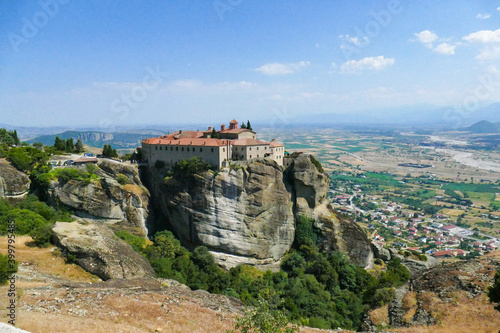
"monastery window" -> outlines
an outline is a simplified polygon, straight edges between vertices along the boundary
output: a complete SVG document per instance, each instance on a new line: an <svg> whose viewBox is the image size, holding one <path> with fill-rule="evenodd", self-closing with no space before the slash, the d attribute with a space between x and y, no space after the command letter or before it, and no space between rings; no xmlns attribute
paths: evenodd
<svg viewBox="0 0 500 333"><path fill-rule="evenodd" d="M162 150L162 146L160 146L160 150Z"/></svg>
<svg viewBox="0 0 500 333"><path fill-rule="evenodd" d="M176 147L176 151L178 151L178 147Z"/></svg>
<svg viewBox="0 0 500 333"><path fill-rule="evenodd" d="M173 147L169 147L172 148L169 150L173 151Z"/></svg>
<svg viewBox="0 0 500 333"><path fill-rule="evenodd" d="M158 146L155 146L155 150L158 150Z"/></svg>
<svg viewBox="0 0 500 333"><path fill-rule="evenodd" d="M225 148L223 148L223 152L225 152Z"/></svg>
<svg viewBox="0 0 500 333"><path fill-rule="evenodd" d="M259 150L259 147L255 148L258 150Z"/></svg>
<svg viewBox="0 0 500 333"><path fill-rule="evenodd" d="M241 155L241 159L245 158L244 157L244 155Z"/></svg>
<svg viewBox="0 0 500 333"><path fill-rule="evenodd" d="M202 148L200 146L200 152L202 152Z"/></svg>
<svg viewBox="0 0 500 333"><path fill-rule="evenodd" d="M181 147L181 150L184 151L184 147Z"/></svg>
<svg viewBox="0 0 500 333"><path fill-rule="evenodd" d="M259 154L257 154L257 158L259 158Z"/></svg>
<svg viewBox="0 0 500 333"><path fill-rule="evenodd" d="M214 152L214 148L211 148L211 152L213 153Z"/></svg>
<svg viewBox="0 0 500 333"><path fill-rule="evenodd" d="M249 155L249 158L252 158L252 155Z"/></svg>
<svg viewBox="0 0 500 333"><path fill-rule="evenodd" d="M250 146L249 150L251 151L252 149Z"/></svg>

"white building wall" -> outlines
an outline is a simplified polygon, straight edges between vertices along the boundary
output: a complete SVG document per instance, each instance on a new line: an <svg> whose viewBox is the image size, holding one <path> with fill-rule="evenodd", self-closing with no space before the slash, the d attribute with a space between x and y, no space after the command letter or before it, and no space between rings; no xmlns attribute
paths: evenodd
<svg viewBox="0 0 500 333"><path fill-rule="evenodd" d="M181 160L188 160L193 157L196 156L215 166L222 167L224 162L228 157L230 146L218 146L214 147L208 146L201 146L189 145L189 146L157 144L158 145L143 144L143 151L148 160L149 165L154 165L159 160L163 161L166 165L170 166Z"/></svg>

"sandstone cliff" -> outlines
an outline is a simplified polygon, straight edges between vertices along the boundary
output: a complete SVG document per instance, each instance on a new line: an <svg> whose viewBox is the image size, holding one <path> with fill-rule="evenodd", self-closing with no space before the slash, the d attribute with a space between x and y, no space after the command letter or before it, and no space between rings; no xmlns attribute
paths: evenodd
<svg viewBox="0 0 500 333"><path fill-rule="evenodd" d="M326 201L329 179L327 174L319 170L313 163L314 159L306 155L301 155L287 160L286 168L282 168L273 161L264 159L223 169L219 172L206 172L191 179L181 179L173 177L164 181L164 172L154 169L145 169L143 176L152 195L157 216L157 224L152 228L173 230L185 246L191 247L204 245L213 253L218 263L226 267L232 267L240 263L250 264L267 268L276 267L285 252L289 250L294 238L295 220L301 214L315 218L321 231L320 246L327 250L338 250L347 254L354 263L364 267L369 266L373 260L373 256L368 239L362 230L350 220L338 218Z"/></svg>
<svg viewBox="0 0 500 333"><path fill-rule="evenodd" d="M324 250L331 251L340 251L346 254L353 263L362 267L370 267L373 263L374 256L371 248L370 241L364 231L351 219L334 211L328 203L326 199L327 192L329 188L329 176L321 170L314 157L301 154L294 158L287 159L287 167L284 173L284 180L288 190L291 193L295 216L304 215L316 219L316 225L321 231L321 236L319 240L319 247Z"/></svg>
<svg viewBox="0 0 500 333"><path fill-rule="evenodd" d="M166 223L158 228L172 228L183 244L189 247L204 245L211 251L222 266L231 267L241 263L260 265L271 264L279 260L292 244L294 236L294 220L290 198L283 182L281 169L273 160L260 160L241 167L223 169L217 173L209 171L190 179L178 179L174 177L165 182L160 174L154 172L149 184L160 215L164 217Z"/></svg>
<svg viewBox="0 0 500 333"><path fill-rule="evenodd" d="M109 225L113 225L139 235L146 236L148 231L146 226L149 213L149 191L142 185L136 167L101 159L95 172L100 179L90 181L76 180L70 180L66 182L53 181L49 189L49 195L53 201L59 201L75 211L76 215L102 220ZM126 177L128 184L123 185L117 182L118 174Z"/></svg>

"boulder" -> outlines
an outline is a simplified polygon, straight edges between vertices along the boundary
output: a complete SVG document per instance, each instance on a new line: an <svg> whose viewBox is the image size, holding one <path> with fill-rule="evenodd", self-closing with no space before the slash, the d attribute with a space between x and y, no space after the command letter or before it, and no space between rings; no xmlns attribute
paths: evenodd
<svg viewBox="0 0 500 333"><path fill-rule="evenodd" d="M74 222L56 222L53 229L55 243L68 253L74 256L76 261L82 268L104 280L113 279L129 279L154 276L154 271L148 261L143 257L132 249L130 245L116 236L112 230L105 226L94 221L86 219L81 219Z"/></svg>
<svg viewBox="0 0 500 333"><path fill-rule="evenodd" d="M374 254L374 257L385 261L389 261L391 258L392 257L390 251L381 245L376 242L372 241L371 244L372 250Z"/></svg>
<svg viewBox="0 0 500 333"><path fill-rule="evenodd" d="M116 224L120 228L141 236L147 236L147 223L149 215L149 191L142 185L136 167L112 161L102 160L95 172L100 178L92 181L72 180L66 182L52 181L49 190L49 195L53 201L61 202L73 210L75 214L82 217L108 220L108 224ZM116 180L119 174L126 176L129 184L122 185Z"/></svg>
<svg viewBox="0 0 500 333"><path fill-rule="evenodd" d="M0 198L17 198L26 196L30 188L30 180L28 176L24 173L18 170L14 167L5 159L0 159Z"/></svg>

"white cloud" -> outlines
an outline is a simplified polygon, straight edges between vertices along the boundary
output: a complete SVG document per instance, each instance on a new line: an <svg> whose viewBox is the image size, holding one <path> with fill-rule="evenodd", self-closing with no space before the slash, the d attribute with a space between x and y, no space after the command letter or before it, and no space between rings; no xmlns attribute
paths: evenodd
<svg viewBox="0 0 500 333"><path fill-rule="evenodd" d="M339 38L352 44L359 47L367 44L368 42L369 44L369 38L366 36L359 38L361 37L353 37L347 34L345 35L339 35Z"/></svg>
<svg viewBox="0 0 500 333"><path fill-rule="evenodd" d="M354 60L348 61L341 66L341 71L344 73L354 73L366 70L370 70L375 71L382 70L388 66L393 65L395 61L394 58L386 58L383 56L379 56L377 57L369 57L356 61Z"/></svg>
<svg viewBox="0 0 500 333"><path fill-rule="evenodd" d="M494 31L490 30L482 30L468 35L463 37L463 39L470 42L485 43L496 43L500 42L500 29L498 29Z"/></svg>
<svg viewBox="0 0 500 333"><path fill-rule="evenodd" d="M496 8L498 9L496 10L500 11L500 6Z"/></svg>
<svg viewBox="0 0 500 333"><path fill-rule="evenodd" d="M483 49L476 57L477 60L484 61L500 59L500 46L497 46L493 47L488 47Z"/></svg>
<svg viewBox="0 0 500 333"><path fill-rule="evenodd" d="M491 16L491 14L482 14L480 13L476 15L476 18L481 19L489 19Z"/></svg>
<svg viewBox="0 0 500 333"><path fill-rule="evenodd" d="M277 63L269 63L255 69L255 70L260 72L266 75L278 75L291 74L297 71L310 65L310 61L300 61L302 62L285 64Z"/></svg>
<svg viewBox="0 0 500 333"><path fill-rule="evenodd" d="M447 43L440 43L434 50L434 51L440 54L452 55L456 53L455 52L456 45L452 45Z"/></svg>
<svg viewBox="0 0 500 333"><path fill-rule="evenodd" d="M415 33L416 38L417 36L418 41L425 44L430 48L432 48L432 43L436 41L438 38L438 36L434 33L428 30L425 30L419 33Z"/></svg>

